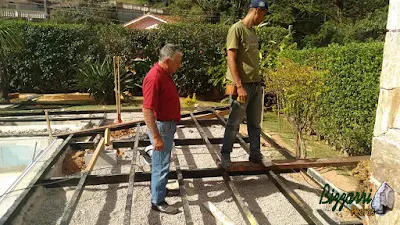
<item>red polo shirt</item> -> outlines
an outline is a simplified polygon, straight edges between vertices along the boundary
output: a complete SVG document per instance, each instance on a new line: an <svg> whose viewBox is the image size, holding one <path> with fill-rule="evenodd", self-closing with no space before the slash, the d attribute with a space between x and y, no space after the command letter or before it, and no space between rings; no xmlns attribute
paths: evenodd
<svg viewBox="0 0 400 225"><path fill-rule="evenodd" d="M172 121L170 120L180 121L180 105L179 96L176 85L169 74L162 68L156 63L147 74L143 82L142 88L143 92L143 108L145 108L154 110L156 119L162 121Z"/></svg>

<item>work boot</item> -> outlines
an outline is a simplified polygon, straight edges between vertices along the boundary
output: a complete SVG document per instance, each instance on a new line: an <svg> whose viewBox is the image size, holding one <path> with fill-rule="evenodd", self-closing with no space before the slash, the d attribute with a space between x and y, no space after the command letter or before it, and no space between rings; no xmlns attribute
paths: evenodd
<svg viewBox="0 0 400 225"><path fill-rule="evenodd" d="M161 212L168 214L176 214L180 212L179 209L170 205L164 201L164 202L160 203L162 204L156 205L152 203L151 208L153 210Z"/></svg>
<svg viewBox="0 0 400 225"><path fill-rule="evenodd" d="M249 157L249 161L257 164L264 165L266 167L272 166L272 161L268 159L266 159L262 154L259 154L255 155L250 155Z"/></svg>
<svg viewBox="0 0 400 225"><path fill-rule="evenodd" d="M180 196L180 190L178 189L172 189L166 188L166 196L169 197L173 197Z"/></svg>
<svg viewBox="0 0 400 225"><path fill-rule="evenodd" d="M230 154L221 154L221 165L224 169L228 169L230 167L231 163Z"/></svg>

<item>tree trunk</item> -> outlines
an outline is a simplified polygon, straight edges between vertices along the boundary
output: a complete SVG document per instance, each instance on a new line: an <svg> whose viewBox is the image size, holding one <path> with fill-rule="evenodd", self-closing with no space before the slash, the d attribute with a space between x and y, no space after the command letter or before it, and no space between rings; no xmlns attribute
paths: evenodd
<svg viewBox="0 0 400 225"><path fill-rule="evenodd" d="M300 138L298 130L296 133L296 158L298 158L298 160L301 156L301 151Z"/></svg>
<svg viewBox="0 0 400 225"><path fill-rule="evenodd" d="M301 129L297 128L296 129L296 158L298 158L302 159L307 157L306 147L305 146L305 142L302 133Z"/></svg>
<svg viewBox="0 0 400 225"><path fill-rule="evenodd" d="M307 152L305 144L305 140L304 139L301 131L299 131L299 135L300 149L301 154L300 158L307 158Z"/></svg>
<svg viewBox="0 0 400 225"><path fill-rule="evenodd" d="M3 65L0 64L0 98L2 98L4 100L8 101L8 97L9 81L7 72Z"/></svg>
<svg viewBox="0 0 400 225"><path fill-rule="evenodd" d="M220 16L221 16L219 11L213 11L211 14L210 22L213 24L216 24L220 22Z"/></svg>

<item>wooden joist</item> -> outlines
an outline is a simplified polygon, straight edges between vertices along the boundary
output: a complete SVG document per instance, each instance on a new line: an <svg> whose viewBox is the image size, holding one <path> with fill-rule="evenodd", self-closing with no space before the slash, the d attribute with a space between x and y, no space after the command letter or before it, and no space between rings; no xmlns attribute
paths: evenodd
<svg viewBox="0 0 400 225"><path fill-rule="evenodd" d="M276 171L288 169L301 169L314 167L343 166L348 166L357 165L360 161L369 160L370 156L356 156L352 157L330 158L299 159L292 160L272 160L273 165L267 168ZM237 171L256 171L263 170L265 167L262 165L257 164L246 161L240 162L233 162L228 170Z"/></svg>
<svg viewBox="0 0 400 225"><path fill-rule="evenodd" d="M73 134L75 138L76 137L83 136L89 136L93 134L93 132L98 132L102 133L103 132L108 128L112 131L122 129L126 129L134 127L138 124L142 125L146 125L145 124L144 120L134 120L136 121L124 122L126 123L113 124L102 126L95 128L86 129L72 132L57 134L53 136L62 138L66 137L71 134ZM206 110L193 113L194 115L199 116L204 116L208 114L212 114L211 108L210 110ZM190 114L183 114L182 113L181 118L185 118L190 117ZM225 107L223 107L215 110L224 111L229 110ZM202 119L207 119L207 117L202 117Z"/></svg>

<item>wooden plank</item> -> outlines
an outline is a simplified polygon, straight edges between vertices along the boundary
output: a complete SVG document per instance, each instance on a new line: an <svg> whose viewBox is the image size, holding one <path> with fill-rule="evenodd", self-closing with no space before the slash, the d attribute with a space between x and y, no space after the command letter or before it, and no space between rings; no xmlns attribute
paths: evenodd
<svg viewBox="0 0 400 225"><path fill-rule="evenodd" d="M27 117L23 118L14 117L12 118L0 118L0 122L42 122L46 121L46 119L45 117L41 117L31 118ZM100 116L95 116L97 117L50 117L50 120L53 121L67 121L86 120L100 120L104 118Z"/></svg>
<svg viewBox="0 0 400 225"><path fill-rule="evenodd" d="M295 159L295 158L294 154L290 152L290 151L276 143L269 134L265 133L262 129L261 131L261 137L265 140L273 147L281 153L285 158L290 159ZM217 114L215 110L212 109L212 110L216 115L218 120L225 126L227 125L227 121L221 116ZM241 136L240 132L237 136L237 138L240 138ZM244 147L240 141L239 139L239 143L240 143L242 147Z"/></svg>
<svg viewBox="0 0 400 225"><path fill-rule="evenodd" d="M314 215L312 210L296 193L289 189L277 175L272 171L267 171L267 175L269 178L274 184L282 193L302 216L309 224L317 224L319 225L323 223ZM250 150L248 146L242 141L240 143L243 149L249 154ZM273 162L273 164L271 167L276 166ZM240 136L238 139L241 140ZM225 120L221 118L224 122ZM223 124L226 126L226 123Z"/></svg>
<svg viewBox="0 0 400 225"><path fill-rule="evenodd" d="M129 180L129 176L128 172L123 174L105 175L90 175L87 177L85 185L93 185L110 184L127 183ZM213 177L221 177L224 172L221 168L208 168L206 169L194 169L189 170L183 169L181 171L184 179L208 178ZM53 178L42 180L37 183L37 185L42 185L48 188L54 188L76 186L80 182L80 177L53 177ZM230 176L257 175L261 175L266 173L269 169L257 170L249 171L235 171L237 170L224 171ZM136 172L135 177L135 182L147 182L151 180L151 172ZM170 171L167 179L177 179L177 175L176 171ZM280 170L276 172L283 173L290 173L297 172L300 170Z"/></svg>
<svg viewBox="0 0 400 225"><path fill-rule="evenodd" d="M297 193L293 191L283 182L284 178L280 177L273 172L274 171L270 171L266 173L268 177L281 192L289 201L302 216L307 222L309 224L313 224L320 225L324 224L314 215L313 211L309 205L303 200L301 198Z"/></svg>
<svg viewBox="0 0 400 225"><path fill-rule="evenodd" d="M87 171L87 172L92 170L97 160L100 153L104 148L104 147L105 137L101 138L88 164L85 170Z"/></svg>
<svg viewBox="0 0 400 225"><path fill-rule="evenodd" d="M135 142L133 148L131 164L129 178L129 182L126 200L125 212L124 217L124 225L130 225L131 223L131 218L132 204L134 191L135 171L137 154L139 142L139 134L140 134L139 130L140 126L138 125L136 128Z"/></svg>
<svg viewBox="0 0 400 225"><path fill-rule="evenodd" d="M193 225L193 221L191 215L189 205L189 203L187 199L187 192L185 186L183 177L179 162L178 158L177 157L175 149L173 149L172 153L172 157L175 165L177 176L179 187L181 197L182 201L185 219L187 225Z"/></svg>
<svg viewBox="0 0 400 225"><path fill-rule="evenodd" d="M175 146L179 146L198 145L204 145L204 143L203 139L193 138L195 139L191 139L187 138L189 139L175 139L174 142ZM123 148L132 146L133 144L134 143L132 139L128 139L126 140L117 140L112 142L113 148ZM209 139L211 144L222 144L223 138L211 138ZM145 147L149 145L151 145L150 141L140 140L139 143L139 147ZM245 136L244 141L245 142L249 142L249 138ZM233 143L237 143L240 141L237 139L233 141L235 142Z"/></svg>
<svg viewBox="0 0 400 225"><path fill-rule="evenodd" d="M243 217L246 224L251 224L249 225L258 224L255 218L250 211L244 202L237 189L231 180L228 174L229 173L224 172L223 174L223 178L228 189L231 193L236 204ZM206 145L206 146L210 153L217 166L220 167L220 159L218 158L218 154L213 147L204 131L193 114L191 114L191 118L195 123L198 131L200 135L203 139Z"/></svg>
<svg viewBox="0 0 400 225"><path fill-rule="evenodd" d="M105 145L108 146L111 144L111 139L110 130L108 127L105 131L105 136L104 134L105 140ZM136 144L136 141L135 142Z"/></svg>
<svg viewBox="0 0 400 225"><path fill-rule="evenodd" d="M98 144L95 151L92 156L87 167L86 168L83 172L81 177L72 197L63 213L60 224L63 225L69 225L70 222L72 218L74 212L81 196L83 192L86 181L92 170L97 160L98 156L100 152L104 147L104 138L101 138L101 139Z"/></svg>
<svg viewBox="0 0 400 225"><path fill-rule="evenodd" d="M331 158L314 158L308 159L286 160L272 160L273 165L268 167L271 170L275 170L277 171L287 169L301 169L315 167L340 166L346 166L357 165L360 161L369 160L370 156L355 156L351 157ZM265 166L258 164L252 163L248 161L242 161L240 162L232 162L232 163L229 169L236 171L258 171L266 168Z"/></svg>
<svg viewBox="0 0 400 225"><path fill-rule="evenodd" d="M221 116L229 115L229 111L227 108L226 110L218 111L216 111L216 114L212 113L206 114L208 115L198 116L197 119L200 120L211 119L216 118L216 115Z"/></svg>
<svg viewBox="0 0 400 225"><path fill-rule="evenodd" d="M49 112L53 115L64 115L79 114L77 115L84 114L89 114L110 113L115 113L115 109L91 110L69 110L57 109L49 110ZM27 110L23 112L22 113L19 109L17 110L0 110L0 116L3 117L12 116L10 117L21 116L26 116L43 115L43 110ZM134 108L132 109L121 109L121 112L142 112L142 108ZM194 111L198 109L195 107L184 107L180 109L182 110L180 111ZM229 109L229 106L225 106L221 107L216 107L215 110L222 110ZM196 115L197 112L193 113ZM198 111L201 112L202 110Z"/></svg>
<svg viewBox="0 0 400 225"><path fill-rule="evenodd" d="M294 154L284 147L279 145L279 144L275 142L275 141L270 135L266 133L262 130L261 131L261 135L263 139L267 141L270 145L280 152L284 157L290 159L294 159L296 158Z"/></svg>
<svg viewBox="0 0 400 225"><path fill-rule="evenodd" d="M224 225L234 225L233 221L220 210L213 204L210 202L208 201L202 204L205 206L205 207L218 221Z"/></svg>
<svg viewBox="0 0 400 225"><path fill-rule="evenodd" d="M87 149L94 149L95 147L95 143L92 141L88 141L86 142L71 142L70 144L70 148L71 146L72 150L76 150L77 151Z"/></svg>
<svg viewBox="0 0 400 225"><path fill-rule="evenodd" d="M106 128L110 128L111 131L115 130L131 128L135 126L139 123L141 125L145 125L145 124L144 120L135 120L137 121L132 121L123 123L107 125L105 126L101 126L96 128L92 128L83 130L65 133L54 135L56 137L65 137L73 133L75 137L84 136L88 136L93 134L93 132L99 132L103 133ZM205 111L201 111L193 113L195 115L201 115L206 114L212 112L209 110L203 110ZM181 119L182 118L190 117L190 114L185 114L181 115Z"/></svg>
<svg viewBox="0 0 400 225"><path fill-rule="evenodd" d="M338 221L335 221L329 217L324 210L318 209L317 208L317 213L327 222L331 225L363 225L363 221L361 220L341 221L337 222Z"/></svg>

